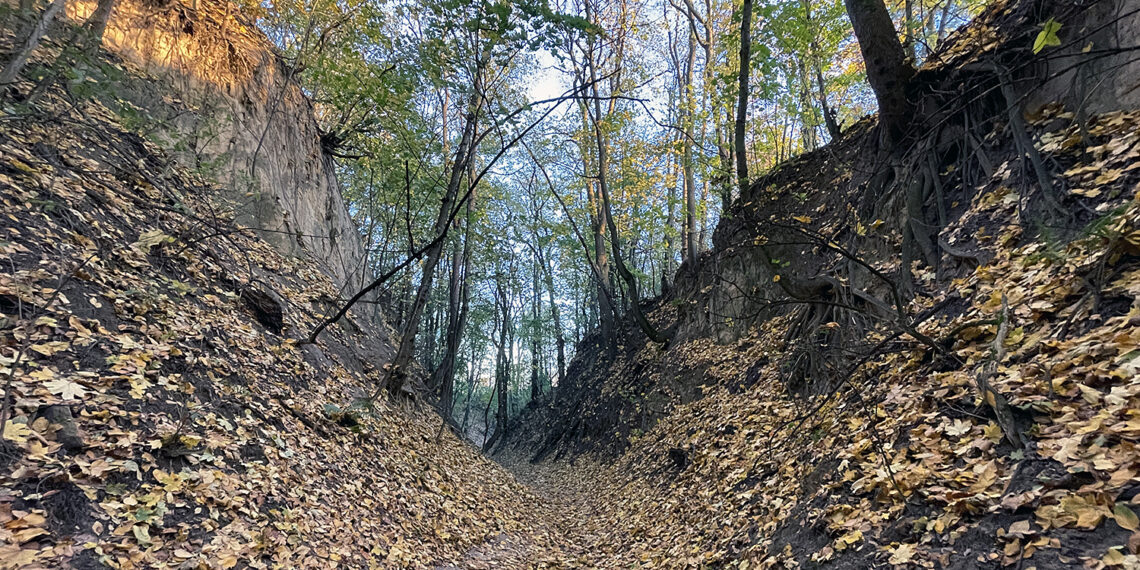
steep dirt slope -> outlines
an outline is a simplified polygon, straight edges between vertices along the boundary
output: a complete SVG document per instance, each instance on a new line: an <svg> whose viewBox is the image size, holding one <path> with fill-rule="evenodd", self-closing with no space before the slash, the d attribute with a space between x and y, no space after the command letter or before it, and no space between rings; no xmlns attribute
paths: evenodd
<svg viewBox="0 0 1140 570"><path fill-rule="evenodd" d="M1136 15L1136 5L1124 2L1080 5L1013 1L993 6L921 69L915 88L924 127L900 167L915 179L929 180L925 223L940 224L935 260L900 257L908 208L890 169L877 169L877 135L870 121L853 126L843 139L763 176L718 227L715 249L679 274L673 296L658 303L654 316L677 335L666 348L638 341L631 327L613 361L588 338L570 369L576 374L548 401L525 411L504 449L504 461L539 481L588 476L594 515L578 528L583 567L975 567L1045 568L1138 566L1138 511L1140 373L1140 113L1105 107L1128 102L1117 96L1079 109L1056 83L1061 59L1029 52L1040 22L1054 15L1064 23L1064 57L1089 43L1114 57L1118 52L1099 35ZM788 302L778 280L818 274L836 280L836 297L811 303ZM915 277L915 294L896 318L889 293L904 260ZM1100 68L1113 87L1137 84L1118 63ZM766 244L784 261L776 272L767 269L757 244ZM1048 168L1054 194L1047 194L1032 162L1037 154ZM1016 128L1023 128L1037 150L1030 154L1016 139ZM525 465L568 455L576 462ZM1030 99L1051 103L1022 108ZM1002 84L1017 88L1008 98Z"/></svg>
<svg viewBox="0 0 1140 570"><path fill-rule="evenodd" d="M236 230L221 190L189 174L152 145L120 126L118 116L96 102L75 104L52 93L43 103L47 111L5 117L0 128L0 266L0 382L11 392L3 436L13 443L0 451L0 568L424 567L460 562L485 541L538 527L527 490L441 426L438 416L409 404L378 403L373 411L347 411L376 385L378 368L392 353L386 334L356 315L325 333L317 346L298 346L294 341L332 309L337 287L314 264L283 256L251 231ZM544 539L529 533L531 545Z"/></svg>

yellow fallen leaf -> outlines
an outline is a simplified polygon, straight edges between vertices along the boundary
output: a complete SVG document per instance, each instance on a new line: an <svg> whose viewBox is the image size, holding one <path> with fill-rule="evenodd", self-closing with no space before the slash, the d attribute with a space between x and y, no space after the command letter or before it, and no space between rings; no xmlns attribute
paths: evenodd
<svg viewBox="0 0 1140 570"><path fill-rule="evenodd" d="M889 559L889 563L898 565L909 564L912 560L916 552L916 545L912 544L901 544L893 551L891 556Z"/></svg>
<svg viewBox="0 0 1140 570"><path fill-rule="evenodd" d="M1113 510L1113 515L1118 525L1127 530L1135 531L1140 529L1140 518L1126 505L1122 503L1117 503Z"/></svg>
<svg viewBox="0 0 1140 570"><path fill-rule="evenodd" d="M1114 547L1108 551L1102 559L1103 563L1108 566L1122 566L1125 562L1125 557L1118 547Z"/></svg>
<svg viewBox="0 0 1140 570"><path fill-rule="evenodd" d="M17 423L12 420L8 420L4 425L3 434L4 438L16 444L23 444L27 443L28 437L32 435L31 431L25 423Z"/></svg>

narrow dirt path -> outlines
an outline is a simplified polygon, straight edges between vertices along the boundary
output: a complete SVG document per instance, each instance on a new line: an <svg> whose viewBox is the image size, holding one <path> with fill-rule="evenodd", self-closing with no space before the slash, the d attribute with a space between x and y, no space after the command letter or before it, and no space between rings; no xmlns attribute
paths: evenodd
<svg viewBox="0 0 1140 570"><path fill-rule="evenodd" d="M535 526L523 532L499 534L468 551L459 564L438 566L436 570L467 570L580 567L584 564L583 548L590 543L590 537L599 513L597 502L590 492L593 480L588 471L563 465L533 465L523 459L508 457L496 457L517 479L531 490L535 499Z"/></svg>

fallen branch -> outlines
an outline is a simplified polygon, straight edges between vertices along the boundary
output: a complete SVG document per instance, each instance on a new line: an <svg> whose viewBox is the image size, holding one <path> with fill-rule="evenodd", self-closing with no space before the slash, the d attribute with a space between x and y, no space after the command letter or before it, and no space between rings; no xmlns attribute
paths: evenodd
<svg viewBox="0 0 1140 570"><path fill-rule="evenodd" d="M990 380L996 375L998 366L1006 353L1004 346L1009 330L1009 312L1007 299L1003 293L997 334L991 346L991 358L979 370L975 378L976 383L983 401L993 409L998 424L1006 439L1017 449L1024 449L1027 443L1023 435L1017 426L1007 399L990 384Z"/></svg>

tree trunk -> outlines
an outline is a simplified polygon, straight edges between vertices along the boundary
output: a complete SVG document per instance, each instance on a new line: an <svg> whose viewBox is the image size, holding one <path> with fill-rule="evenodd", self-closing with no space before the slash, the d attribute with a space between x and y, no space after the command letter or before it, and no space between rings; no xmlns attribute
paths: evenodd
<svg viewBox="0 0 1140 570"><path fill-rule="evenodd" d="M912 106L906 97L906 87L915 70L907 63L905 54L892 20L883 0L844 0L865 64L868 81L874 92L878 103L882 140L886 146L894 146L900 142L909 123Z"/></svg>
<svg viewBox="0 0 1140 570"><path fill-rule="evenodd" d="M693 91L693 80L696 55L695 34L690 28L687 57L682 88L682 119L683 135L682 135L685 213L685 260L692 270L696 268L697 245L697 216L693 145L694 145L694 135L695 109Z"/></svg>
<svg viewBox="0 0 1140 570"><path fill-rule="evenodd" d="M545 256L540 255L540 261L543 271L545 284L548 294L552 317L555 329L555 336L557 355L558 379L560 383L565 377L566 360L565 359L565 339L561 319L560 310L555 300L555 292L553 280L553 273L549 266Z"/></svg>
<svg viewBox="0 0 1140 570"><path fill-rule="evenodd" d="M837 140L842 134L840 126L837 119L836 112L827 102L827 96L826 87L822 71L817 60L815 72L821 110L823 114L826 127L831 140Z"/></svg>
<svg viewBox="0 0 1140 570"><path fill-rule="evenodd" d="M620 236L612 217L610 199L607 184L607 150L602 125L601 98L599 93L594 48L594 40L592 35L588 42L587 61L587 68L590 75L591 92L593 101L593 118L594 135L597 146L597 184L603 214L610 236L610 244L616 270L629 289L629 295L632 300L631 307L638 325L650 340L660 343L668 342L669 338L655 329L645 316L640 306L637 280L624 264L620 254ZM586 1L587 20L594 22L590 3Z"/></svg>
<svg viewBox="0 0 1140 570"><path fill-rule="evenodd" d="M455 242L452 253L453 257L449 287L448 322L445 343L445 351L440 364L433 375L432 385L440 399L440 408L448 419L452 413L455 371L455 365L462 334L465 327L468 309L468 290L469 286L466 269L471 254L470 239L470 222L474 195L467 203L467 213L465 231L462 238L463 246L460 251L459 240Z"/></svg>
<svg viewBox="0 0 1140 570"><path fill-rule="evenodd" d="M713 107L714 134L718 150L719 168L718 194L721 200L721 215L723 216L730 211L735 186L732 182L732 176L734 156L731 149L732 143L727 139L731 138L731 126L728 119L732 116L730 109L716 103ZM720 120L722 110L725 115L724 121Z"/></svg>
<svg viewBox="0 0 1140 570"><path fill-rule="evenodd" d="M471 351L471 356L468 365L468 391L464 407L464 415L461 424L461 432L466 435L469 425L469 421L471 405L471 399L475 390L475 385L478 378L478 367L477 352L475 342L470 343Z"/></svg>
<svg viewBox="0 0 1140 570"><path fill-rule="evenodd" d="M532 267L532 310L533 326L531 332L531 358L530 367L531 376L530 395L532 401L539 400L542 395L542 390L539 384L539 364L538 357L540 349L540 330L539 321L541 314L541 297L539 291L539 274L538 259L536 255Z"/></svg>
<svg viewBox="0 0 1140 570"><path fill-rule="evenodd" d="M37 48L48 28L65 6L65 0L53 0L51 4L45 9L20 47L10 61L0 73L0 85L6 85L14 82L22 71L33 51Z"/></svg>
<svg viewBox="0 0 1140 570"><path fill-rule="evenodd" d="M498 400L496 411L496 425L494 433L491 438L486 441L483 447L483 452L489 452L505 433L508 419L508 385L510 372L508 331L510 318L510 301L506 294L502 281L504 277L501 275L496 277L496 285L502 318L496 361L495 388L495 396Z"/></svg>
<svg viewBox="0 0 1140 570"><path fill-rule="evenodd" d="M937 41L935 47L940 46L942 41L945 37L946 31L946 24L949 13L954 3L954 0L947 0L943 6L941 11L937 28L937 35L936 33Z"/></svg>
<svg viewBox="0 0 1140 570"><path fill-rule="evenodd" d="M84 25L86 29L85 48L89 50L95 49L101 46L104 34L114 7L116 0L98 0L96 8L92 13Z"/></svg>
<svg viewBox="0 0 1140 570"><path fill-rule="evenodd" d="M475 152L473 145L479 110L482 104L482 73L489 55L485 52L476 65L473 89L469 100L461 138L451 169L450 178L444 194L433 230L433 235L440 235L446 231L452 209L464 175ZM386 386L392 393L399 392L415 349L415 339L418 333L423 312L428 300L432 286L432 279L445 244L444 240L440 240L427 250L422 268L421 279L415 299L409 309L398 350L385 381Z"/></svg>
<svg viewBox="0 0 1140 570"><path fill-rule="evenodd" d="M585 183L589 207L591 228L593 237L594 265L597 273L596 294L598 310L598 327L604 342L612 342L616 326L616 308L612 302L608 255L605 243L606 219L607 213L601 205L594 179L588 176L590 168L589 152L587 146L583 145L580 153L583 161L583 173L586 174ZM590 125L588 106L583 100L579 104L584 129L588 129Z"/></svg>
<svg viewBox="0 0 1140 570"><path fill-rule="evenodd" d="M913 0L904 0L904 24L905 28L904 32L904 53L908 53L912 61L917 61L917 51L915 34L914 11Z"/></svg>
<svg viewBox="0 0 1140 570"><path fill-rule="evenodd" d="M815 32L817 28L814 23L811 0L801 0L804 9L806 22L813 34L809 47L809 58L811 62L811 68L814 72L816 87L818 91L818 100L828 134L831 140L839 139L841 132L835 110L831 108L827 100L827 94L826 85L822 71L822 62L823 56L820 52L818 37Z"/></svg>
<svg viewBox="0 0 1140 570"><path fill-rule="evenodd" d="M741 18L739 61L740 65L738 85L738 96L737 115L735 119L735 147L738 184L741 200L747 194L749 185L746 143L746 122L748 107L750 66L751 30L751 22L753 7L753 0L743 0Z"/></svg>
<svg viewBox="0 0 1140 570"><path fill-rule="evenodd" d="M817 134L814 122L814 107L812 103L812 99L809 94L810 80L808 75L806 63L801 59L798 66L799 76L799 95L800 105L802 109L801 114L801 132L802 142L804 150L809 151L813 150L818 147Z"/></svg>
<svg viewBox="0 0 1140 570"><path fill-rule="evenodd" d="M676 224L676 213L677 190L674 177L677 164L673 159L669 161L667 178L668 184L666 208L667 208L666 223L663 229L665 248L665 255L662 279L662 290L669 290L674 273L675 253L674 233Z"/></svg>

